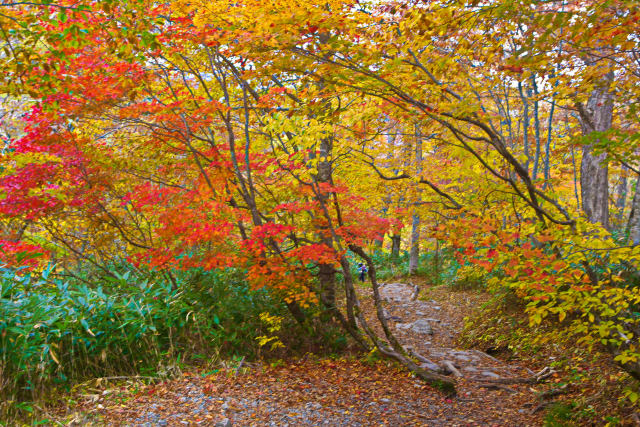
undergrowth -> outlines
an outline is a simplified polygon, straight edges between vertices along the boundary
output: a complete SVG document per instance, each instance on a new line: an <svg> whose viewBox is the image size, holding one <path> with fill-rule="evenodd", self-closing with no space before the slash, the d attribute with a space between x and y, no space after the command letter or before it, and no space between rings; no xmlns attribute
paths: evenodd
<svg viewBox="0 0 640 427"><path fill-rule="evenodd" d="M417 269L415 273L416 276L427 278L429 282L435 285L446 283L450 283L455 280L457 272L460 267L457 262L451 255L449 250L436 252L426 252L420 254ZM378 280L384 281L396 278L409 276L409 251L403 251L396 257L387 252L381 251L375 251L372 257L376 270Z"/></svg>
<svg viewBox="0 0 640 427"><path fill-rule="evenodd" d="M503 292L494 294L477 315L467 318L460 340L460 345L469 348L477 348L506 361L517 361L535 371L548 366L556 371L549 383L537 386L542 391L566 387L568 392L560 394L556 402L552 402L547 408L544 423L549 426L592 425L618 425L612 421L634 412L634 404L628 398L629 393L634 393L638 385L630 376L619 369L614 363L611 355L600 349L577 344L575 336L567 333L557 323L546 321L535 327L530 326L523 302L510 292Z"/></svg>
<svg viewBox="0 0 640 427"><path fill-rule="evenodd" d="M279 317L287 330L296 328L285 307L270 296L266 290L251 291L243 280L241 272L230 270L213 272L193 271L178 273L171 279L152 272L141 274L128 264L112 268L111 276L92 277L83 272L76 278L63 280L48 270L38 274L19 269L0 268L0 420L27 420L37 406L33 403L45 399L57 389L68 390L74 383L91 378L133 375L168 377L178 372L184 363L213 363L223 357L256 357L269 350L260 345L258 337L269 335L269 326L259 314L266 313ZM283 336L288 345L300 345L299 341ZM305 336L304 332L290 335Z"/></svg>

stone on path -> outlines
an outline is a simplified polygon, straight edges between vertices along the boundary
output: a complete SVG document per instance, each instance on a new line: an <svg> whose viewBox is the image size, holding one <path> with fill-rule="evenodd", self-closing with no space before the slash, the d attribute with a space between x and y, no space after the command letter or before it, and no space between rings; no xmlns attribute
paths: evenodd
<svg viewBox="0 0 640 427"><path fill-rule="evenodd" d="M409 329L416 333L421 334L433 335L433 330L431 326L430 322L425 319L419 319L412 323L400 323L396 325L396 329Z"/></svg>
<svg viewBox="0 0 640 427"><path fill-rule="evenodd" d="M414 294L414 287L406 284L398 283L389 283L380 287L380 292L381 298L391 302L404 302L411 301L411 299Z"/></svg>
<svg viewBox="0 0 640 427"><path fill-rule="evenodd" d="M481 374L482 376L493 379L500 379L501 377L501 376L491 371L482 371Z"/></svg>

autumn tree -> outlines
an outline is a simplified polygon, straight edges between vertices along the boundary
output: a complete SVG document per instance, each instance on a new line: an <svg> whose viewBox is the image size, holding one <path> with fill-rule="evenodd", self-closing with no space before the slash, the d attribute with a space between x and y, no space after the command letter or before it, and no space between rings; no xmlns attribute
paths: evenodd
<svg viewBox="0 0 640 427"><path fill-rule="evenodd" d="M108 260L121 259L170 273L174 269L239 267L255 288L268 287L283 300L299 323L308 321L305 308L316 303L366 350L374 349L403 363L427 381L451 390L455 381L436 372L425 371L395 337L384 316L370 244L390 232L398 251L403 225L412 228L412 267L416 264L423 218L438 217L428 236L448 243L461 264L469 263L501 275L489 285L505 287L526 302L532 325L552 316L588 341L606 344L626 370L638 375L638 321L631 312L640 302L637 289L620 286L624 270L637 270L638 247L621 244L609 232L609 164L637 171L637 51L633 30L639 11L632 3L537 2L524 7L509 1L363 3L334 0L320 4L295 1L278 3L183 0L160 4L139 0L22 5L2 15L7 49L2 64L14 79L5 80L6 91L33 99L24 135L10 142L0 177L0 212L5 220L27 224L23 234L43 238L56 256L85 260L108 272ZM380 337L362 311L351 272L349 252L368 264ZM636 242L638 210L635 196L629 224L632 241ZM604 275L608 265L629 266ZM381 216L385 203L396 211Z"/></svg>

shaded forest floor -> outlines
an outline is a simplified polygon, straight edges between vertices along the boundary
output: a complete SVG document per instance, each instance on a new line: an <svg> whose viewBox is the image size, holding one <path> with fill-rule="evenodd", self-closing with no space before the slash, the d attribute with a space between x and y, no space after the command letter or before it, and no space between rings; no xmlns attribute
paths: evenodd
<svg viewBox="0 0 640 427"><path fill-rule="evenodd" d="M257 425L342 425L346 426L393 425L541 425L544 411L539 410L541 389L531 384L499 384L490 382L499 378L526 377L532 372L525 367L507 364L479 351L455 349L465 316L471 315L486 300L486 296L472 291L452 291L447 287L424 287L417 298L411 294L414 288L406 283L386 284L382 291L386 308L385 313L403 343L436 364L451 363L459 372L457 397L447 397L437 390L427 386L393 363L373 357L321 357L309 355L302 358L271 363L246 363L221 369L214 373L189 372L174 380L156 384L128 383L116 387L106 382L101 386L87 387L79 395L73 409L61 408L55 418L82 425ZM372 307L364 306L366 310L372 318Z"/></svg>

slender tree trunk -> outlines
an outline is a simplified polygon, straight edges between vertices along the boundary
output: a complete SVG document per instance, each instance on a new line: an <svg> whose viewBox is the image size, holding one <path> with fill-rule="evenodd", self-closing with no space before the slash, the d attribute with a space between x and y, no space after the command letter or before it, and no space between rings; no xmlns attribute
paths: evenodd
<svg viewBox="0 0 640 427"><path fill-rule="evenodd" d="M529 171L530 158L529 145L529 139L528 135L529 127L529 114L528 101L523 92L522 82L518 82L518 86L519 92L523 106L523 133L524 153L526 157L525 167L528 173Z"/></svg>
<svg viewBox="0 0 640 427"><path fill-rule="evenodd" d="M545 179L543 188L545 189L549 186L550 172L550 146L552 137L553 121L554 112L556 104L555 97L557 93L554 91L552 98L550 110L548 119L547 140L545 146L544 180ZM560 40L560 46L559 44L560 53L562 50L562 40ZM555 76L555 70L551 74L552 80ZM554 89L558 84L557 80L554 84ZM561 32L562 35L562 29ZM555 143L554 146L555 149Z"/></svg>
<svg viewBox="0 0 640 427"><path fill-rule="evenodd" d="M574 191L575 199L576 197L577 208L580 209L581 203L580 204L580 199L578 191L578 185L577 181L578 173L576 163L575 154L575 150L573 146L571 148L572 161L573 171Z"/></svg>
<svg viewBox="0 0 640 427"><path fill-rule="evenodd" d="M351 334L357 333L359 337L355 337L362 346L366 341L360 336L356 319L360 312L360 308L359 303L355 289L353 277L351 273L350 265L349 261L345 255L341 255L340 261L344 277L345 293L346 307L347 315L346 324Z"/></svg>
<svg viewBox="0 0 640 427"><path fill-rule="evenodd" d="M400 252L401 236L397 234L395 234L391 236L392 245L391 250L391 254L392 258L397 259L399 258Z"/></svg>
<svg viewBox="0 0 640 427"><path fill-rule="evenodd" d="M433 260L433 267L435 279L435 284L438 285L440 284L440 262L441 257L440 252L440 244L438 239L436 236L435 241L435 248ZM434 215L434 222L437 228L439 224L439 220L438 215Z"/></svg>
<svg viewBox="0 0 640 427"><path fill-rule="evenodd" d="M409 274L414 274L417 272L419 261L420 230L421 222L420 216L416 212L412 216L412 223L411 242L409 264Z"/></svg>
<svg viewBox="0 0 640 427"><path fill-rule="evenodd" d="M409 265L409 274L414 274L417 272L419 261L419 255L420 235L421 219L418 213L417 206L414 205L412 220L411 243ZM422 172L422 139L418 127L416 126L416 173L419 177ZM416 202L420 202L421 198L421 192L418 188Z"/></svg>
<svg viewBox="0 0 640 427"><path fill-rule="evenodd" d="M440 248L439 241L436 237L435 246L434 261L434 273L436 281L436 285L440 285Z"/></svg>
<svg viewBox="0 0 640 427"><path fill-rule="evenodd" d="M617 209L616 217L616 221L617 225L621 227L622 222L624 217L624 211L626 206L626 202L628 190L628 182L626 174L628 169L623 164L622 169L621 177L616 189L617 199L616 197L615 206Z"/></svg>
<svg viewBox="0 0 640 427"><path fill-rule="evenodd" d="M633 244L640 244L640 176L635 184L636 186L630 214L627 227L629 231L629 241Z"/></svg>
<svg viewBox="0 0 640 427"><path fill-rule="evenodd" d="M387 217L387 213L392 202L392 198L388 193L383 200L383 206L381 212L382 212L381 216L382 218L386 218ZM382 235L380 239L377 239L374 241L376 249L382 249L384 241L384 235Z"/></svg>
<svg viewBox="0 0 640 427"><path fill-rule="evenodd" d="M606 159L606 153L594 155L592 145L588 145L583 148L580 179L582 207L589 221L602 224L605 228L609 228L609 200L608 177L608 165ZM578 105L583 136L595 132L604 132L611 128L613 112L613 102L612 95L609 89L613 79L613 73L609 72L601 81L601 85L592 91L586 106Z"/></svg>
<svg viewBox="0 0 640 427"><path fill-rule="evenodd" d="M547 140L545 144L545 149L544 172L544 178L545 180L543 188L547 188L549 183L550 175L550 146L552 137L553 121L553 117L555 106L555 99L552 99L552 101L548 119Z"/></svg>
<svg viewBox="0 0 640 427"><path fill-rule="evenodd" d="M533 93L535 97L533 105L534 109L535 139L536 143L532 176L533 181L537 180L537 176L539 168L539 163L541 151L540 121L539 118L539 110L538 93L537 84L535 80L535 76L532 76L531 80L532 80Z"/></svg>

